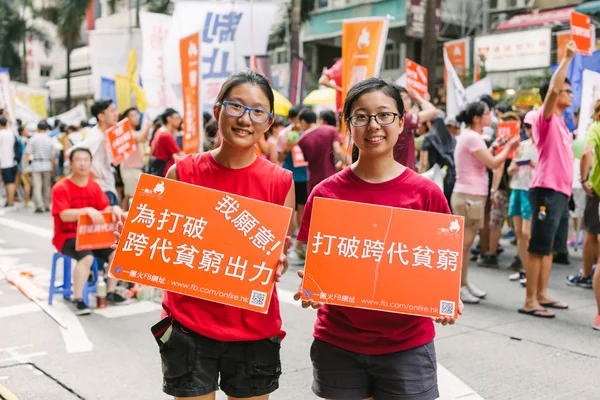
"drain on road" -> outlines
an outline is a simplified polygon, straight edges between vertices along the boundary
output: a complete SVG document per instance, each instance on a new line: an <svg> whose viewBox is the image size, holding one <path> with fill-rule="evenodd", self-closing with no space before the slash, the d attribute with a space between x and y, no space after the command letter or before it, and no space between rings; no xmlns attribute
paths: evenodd
<svg viewBox="0 0 600 400"><path fill-rule="evenodd" d="M0 376L5 376L8 378L1 381L6 387L4 392L0 391L0 400L49 399L77 399L86 400L72 389L38 367L33 363L22 363L5 366L0 366Z"/></svg>

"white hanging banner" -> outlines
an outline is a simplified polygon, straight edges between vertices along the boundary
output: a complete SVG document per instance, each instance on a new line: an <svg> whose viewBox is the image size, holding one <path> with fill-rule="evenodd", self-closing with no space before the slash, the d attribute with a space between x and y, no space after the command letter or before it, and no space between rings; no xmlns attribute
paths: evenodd
<svg viewBox="0 0 600 400"><path fill-rule="evenodd" d="M467 105L468 101L467 93L452 64L449 59L446 48L443 49L444 62L448 76L446 98L446 114L449 116L455 116L459 113L461 109Z"/></svg>
<svg viewBox="0 0 600 400"><path fill-rule="evenodd" d="M585 137L590 124L592 123L592 117L595 104L600 100L600 73L585 69L582 76L582 92L580 110L578 130L578 137Z"/></svg>
<svg viewBox="0 0 600 400"><path fill-rule="evenodd" d="M83 104L79 104L79 105L64 113L59 115L48 118L47 121L52 127L57 119L62 123L68 125L72 125L79 124L83 120L87 120L87 114L85 106Z"/></svg>

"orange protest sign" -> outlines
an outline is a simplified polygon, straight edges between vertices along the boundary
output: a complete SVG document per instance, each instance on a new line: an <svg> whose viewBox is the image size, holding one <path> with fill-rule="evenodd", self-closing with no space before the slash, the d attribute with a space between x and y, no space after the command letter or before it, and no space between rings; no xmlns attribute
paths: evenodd
<svg viewBox="0 0 600 400"><path fill-rule="evenodd" d="M361 18L347 19L343 21L342 42L342 56L343 60L342 77L342 95L341 104L343 104L348 90L357 83L370 77L379 75L382 63L387 37L389 24L389 20L384 17L367 17ZM347 151L351 151L351 143L344 126L343 120L341 130L343 137L342 143Z"/></svg>
<svg viewBox="0 0 600 400"><path fill-rule="evenodd" d="M78 251L109 248L113 244L115 243L115 238L113 233L116 229L116 224L113 220L113 216L111 212L104 212L103 217L105 222L104 224L96 225L88 215L80 215L78 221L76 239L76 250Z"/></svg>
<svg viewBox="0 0 600 400"><path fill-rule="evenodd" d="M470 45L469 47L470 42L468 38L466 39L462 39L451 41L444 43L444 48L446 49L449 60L460 78L465 78L470 61L469 53ZM444 66L444 88L447 88L447 72Z"/></svg>
<svg viewBox="0 0 600 400"><path fill-rule="evenodd" d="M556 35L557 62L559 62L564 58L566 45L571 39L571 31L563 31L561 32L557 32Z"/></svg>
<svg viewBox="0 0 600 400"><path fill-rule="evenodd" d="M113 157L113 165L118 165L130 154L136 149L136 142L134 136L133 130L127 117L106 131Z"/></svg>
<svg viewBox="0 0 600 400"><path fill-rule="evenodd" d="M199 57L200 52L199 47L200 42L199 37L199 32L181 39L179 43L182 79L182 94L184 107L183 130L184 134L183 139L183 151L188 154L198 152L201 148L202 135L200 133L201 127L199 113L200 106L199 89L199 82L200 78L199 69Z"/></svg>
<svg viewBox="0 0 600 400"><path fill-rule="evenodd" d="M520 121L500 121L497 126L497 131L496 135L498 139L506 142L514 138L519 136L520 132ZM516 148L509 153L508 159L511 159L515 156ZM500 153L503 149L504 145L497 147L496 154Z"/></svg>
<svg viewBox="0 0 600 400"><path fill-rule="evenodd" d="M586 55L591 55L590 50L592 46L592 38L591 21L588 15L575 12L572 12L571 17L571 39L574 40L577 46L577 52Z"/></svg>
<svg viewBox="0 0 600 400"><path fill-rule="evenodd" d="M445 316L457 317L461 275L464 217L321 198L314 198L302 290L303 299L334 305L432 317Z"/></svg>
<svg viewBox="0 0 600 400"><path fill-rule="evenodd" d="M305 159L303 153L301 149L298 145L295 145L292 149L292 157L293 165L295 168L304 167L308 166L308 162Z"/></svg>
<svg viewBox="0 0 600 400"><path fill-rule="evenodd" d="M279 263L292 213L289 208L189 184L144 174L139 181L117 251L111 266L111 273L117 278L203 299L263 313L267 313L274 286L274 273Z"/></svg>
<svg viewBox="0 0 600 400"><path fill-rule="evenodd" d="M416 91L421 97L425 98L428 92L428 72L426 68L407 58L406 61L406 85L408 89L412 89Z"/></svg>

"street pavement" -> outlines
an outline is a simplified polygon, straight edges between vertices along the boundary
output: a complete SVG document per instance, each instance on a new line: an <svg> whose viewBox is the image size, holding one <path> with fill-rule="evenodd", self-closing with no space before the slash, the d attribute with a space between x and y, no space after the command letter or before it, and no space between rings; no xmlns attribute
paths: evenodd
<svg viewBox="0 0 600 400"><path fill-rule="evenodd" d="M524 289L516 282L509 282L506 268L495 270L470 265L470 280L489 293L488 298L479 305L467 306L464 315L454 327L437 327L436 343L442 399L498 399L555 400L566 399L591 400L600 398L597 381L600 370L600 332L592 331L590 323L596 311L593 291L565 286L565 276L581 269L581 252L572 252L571 266L554 265L550 286L551 295L570 304L569 311L558 311L556 320L543 320L518 314L517 310L523 303ZM51 311L68 329L64 329L0 276L0 398L10 399L10 393L21 399L169 399L161 391L161 370L158 349L149 329L159 319L160 305L153 302L138 302L130 306L109 308L78 319L69 310L60 296L56 296ZM295 272L302 266L294 265L279 285L284 328L288 334L282 345L283 372L280 389L271 396L275 400L316 399L310 390L312 378L309 350L316 311L301 309L290 297L300 282ZM0 268L30 271L41 285L48 285L53 248L50 243L52 235L52 220L49 214L33 214L32 210L22 208L11 212L0 212ZM515 253L515 247L503 240L506 251L499 257L502 265L509 265Z"/></svg>

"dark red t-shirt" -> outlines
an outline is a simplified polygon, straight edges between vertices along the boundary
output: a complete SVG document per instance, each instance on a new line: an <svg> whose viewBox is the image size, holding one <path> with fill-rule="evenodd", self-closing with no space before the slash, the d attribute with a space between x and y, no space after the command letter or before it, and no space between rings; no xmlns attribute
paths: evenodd
<svg viewBox="0 0 600 400"><path fill-rule="evenodd" d="M171 292L165 292L163 300L164 315L169 315L187 328L203 336L222 341L247 341L258 340L276 336L284 337L285 333L281 328L282 324L277 293L275 287L267 315L255 312ZM254 163L247 167L239 169L231 169L223 166L216 161L210 152L189 155L176 159L177 173L179 181L226 192L284 206L286 197L293 183L292 173L258 156Z"/></svg>
<svg viewBox="0 0 600 400"><path fill-rule="evenodd" d="M68 178L63 178L53 186L51 194L52 202L52 213L54 220L54 236L52 242L57 251L61 252L65 242L67 239L76 237L77 227L77 222L63 222L59 215L62 212L69 209L78 209L90 207L100 211L105 210L110 204L108 198L99 185L92 179L88 179L88 184L84 187L77 186Z"/></svg>
<svg viewBox="0 0 600 400"><path fill-rule="evenodd" d="M341 138L339 133L336 128L328 125L321 125L312 131L303 134L298 142L298 144L302 151L305 159L308 163L309 180L308 187L309 192L319 183L337 172L335 165L333 142L341 142Z"/></svg>
<svg viewBox="0 0 600 400"><path fill-rule="evenodd" d="M416 132L419 126L419 118L417 114L407 113L404 116L404 128L394 148L394 159L399 163L413 170L416 170L415 148L414 140Z"/></svg>
<svg viewBox="0 0 600 400"><path fill-rule="evenodd" d="M342 85L343 63L343 59L339 59L328 69L324 73L329 79L334 81L337 86L341 87ZM336 107L337 113L341 112L342 104L342 92L336 90Z"/></svg>
<svg viewBox="0 0 600 400"><path fill-rule="evenodd" d="M344 349L363 354L385 354L414 348L430 342L436 336L432 320L428 318L364 309L325 305L319 309L313 337ZM374 184L362 180L352 172L352 168L348 167L315 187L306 204L301 226L297 239L303 242L308 241L313 199L319 197L402 208L450 214L447 201L439 187L432 181L408 169L397 177L384 183Z"/></svg>
<svg viewBox="0 0 600 400"><path fill-rule="evenodd" d="M163 176L165 176L169 169L175 162L174 158L173 156L181 151L173 135L162 127L155 135L151 144L152 154L154 156L160 160L167 160L166 166L163 172Z"/></svg>

